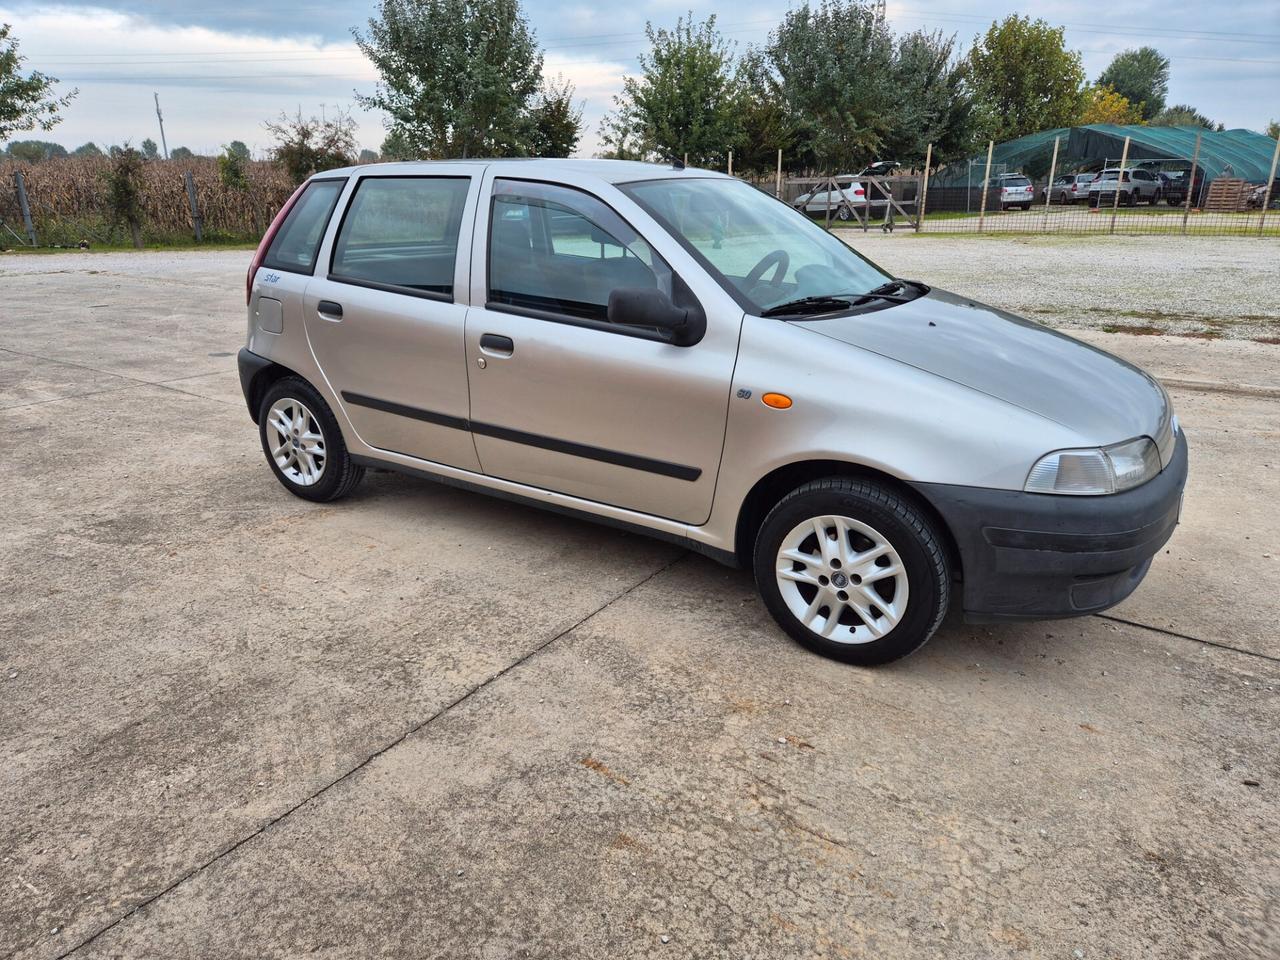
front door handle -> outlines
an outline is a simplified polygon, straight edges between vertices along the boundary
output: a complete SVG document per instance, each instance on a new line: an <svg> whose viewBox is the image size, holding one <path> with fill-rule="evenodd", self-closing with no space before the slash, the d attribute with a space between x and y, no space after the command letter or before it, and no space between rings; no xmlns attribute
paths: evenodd
<svg viewBox="0 0 1280 960"><path fill-rule="evenodd" d="M333 321L340 321L343 317L343 309L342 305L336 302L327 300L320 300L317 306L317 312L322 318Z"/></svg>
<svg viewBox="0 0 1280 960"><path fill-rule="evenodd" d="M508 357L512 355L514 350L514 342L510 337L489 333L481 335L479 343L482 351L495 356Z"/></svg>

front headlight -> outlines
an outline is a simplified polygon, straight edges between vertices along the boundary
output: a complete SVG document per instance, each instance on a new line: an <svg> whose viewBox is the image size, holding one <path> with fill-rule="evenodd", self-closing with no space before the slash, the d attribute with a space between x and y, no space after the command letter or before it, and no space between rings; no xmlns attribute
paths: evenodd
<svg viewBox="0 0 1280 960"><path fill-rule="evenodd" d="M1103 495L1120 492L1140 485L1158 474L1162 470L1157 447L1149 438L1140 437L1121 443L1101 448L1055 451L1041 458L1030 471L1024 489L1028 492L1067 495Z"/></svg>

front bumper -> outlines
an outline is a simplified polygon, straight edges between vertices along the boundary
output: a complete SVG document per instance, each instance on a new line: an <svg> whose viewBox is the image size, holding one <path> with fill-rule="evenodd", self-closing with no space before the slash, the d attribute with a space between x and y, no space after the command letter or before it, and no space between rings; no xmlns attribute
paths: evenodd
<svg viewBox="0 0 1280 960"><path fill-rule="evenodd" d="M1121 602L1139 586L1155 555L1169 539L1178 522L1188 463L1186 436L1179 431L1173 457L1161 473L1140 487L1110 496L1073 497L924 483L914 486L945 519L957 543L962 571L964 614L970 622L1071 617L1098 612Z"/></svg>

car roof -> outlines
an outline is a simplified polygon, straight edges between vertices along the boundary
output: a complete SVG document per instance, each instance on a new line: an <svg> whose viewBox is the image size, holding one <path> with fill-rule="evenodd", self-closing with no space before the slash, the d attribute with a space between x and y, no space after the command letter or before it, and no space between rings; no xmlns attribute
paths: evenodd
<svg viewBox="0 0 1280 960"><path fill-rule="evenodd" d="M542 178L570 183L581 183L584 179L613 184L655 179L706 178L732 179L720 172L691 167L679 168L669 165L631 161L596 159L505 158L501 159L471 159L436 161L405 161L360 165L325 171L321 176L362 174L374 171L393 171L398 175L431 174L442 167L474 166L478 172L493 166L499 175Z"/></svg>

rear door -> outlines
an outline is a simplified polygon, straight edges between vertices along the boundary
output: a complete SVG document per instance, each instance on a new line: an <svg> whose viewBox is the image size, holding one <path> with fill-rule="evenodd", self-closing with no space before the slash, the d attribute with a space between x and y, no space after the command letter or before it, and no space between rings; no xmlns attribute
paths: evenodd
<svg viewBox="0 0 1280 960"><path fill-rule="evenodd" d="M705 337L693 346L674 346L652 330L611 325L606 316L611 289L655 286L679 299L693 294L655 245L664 240L671 257L690 262L669 237L644 238L615 210L593 194L564 185L497 178L474 243L475 274L465 334L471 374L471 426L485 474L687 523L703 523L709 516L721 452L741 314L729 318L708 315Z"/></svg>
<svg viewBox="0 0 1280 960"><path fill-rule="evenodd" d="M467 427L468 399L464 341L465 305L455 303L455 290L465 290L469 279L467 256L478 184L475 166L438 165L429 176L370 172L355 184L333 240L328 265L306 288L303 311L307 334L316 359L360 439L373 447L478 472L480 465Z"/></svg>

